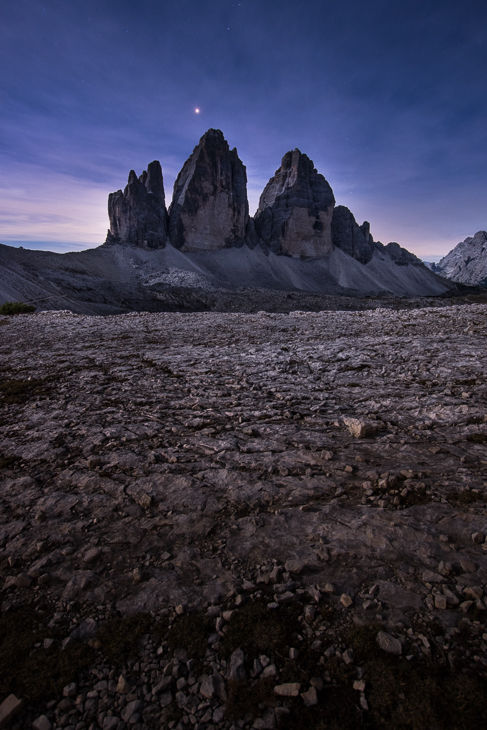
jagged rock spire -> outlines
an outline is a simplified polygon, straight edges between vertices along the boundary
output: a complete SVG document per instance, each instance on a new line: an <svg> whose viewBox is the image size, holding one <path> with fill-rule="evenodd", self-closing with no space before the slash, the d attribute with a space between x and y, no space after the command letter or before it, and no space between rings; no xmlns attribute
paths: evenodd
<svg viewBox="0 0 487 730"><path fill-rule="evenodd" d="M322 257L332 250L331 222L335 200L332 189L323 176L317 172L312 161L305 155L296 149L286 153L282 159L281 166L270 180L261 196L258 209L254 218L256 232L267 248L276 253L307 257Z"/></svg>
<svg viewBox="0 0 487 730"><path fill-rule="evenodd" d="M108 208L110 227L107 238L107 243L114 242L127 243L149 248L158 248L166 246L167 236L167 215L163 183L162 169L159 161L153 161L148 165L148 169L138 178L134 170L129 171L128 183L123 192L119 190L109 195Z"/></svg>
<svg viewBox="0 0 487 730"><path fill-rule="evenodd" d="M184 251L212 250L243 245L248 216L248 212L246 168L239 158L236 149L230 150L228 144L220 130L209 129L202 137L183 167L176 180L174 187L173 199L169 211L169 234L172 245Z"/></svg>
<svg viewBox="0 0 487 730"><path fill-rule="evenodd" d="M341 205L334 208L331 227L333 244L357 260L364 264L371 260L374 249L374 242L370 232L370 224L366 221L360 226L359 226L350 210L346 207Z"/></svg>

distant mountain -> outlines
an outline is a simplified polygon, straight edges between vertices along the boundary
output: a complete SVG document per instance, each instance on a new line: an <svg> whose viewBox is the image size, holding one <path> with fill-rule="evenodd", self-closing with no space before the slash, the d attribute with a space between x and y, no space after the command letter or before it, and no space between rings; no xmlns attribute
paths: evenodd
<svg viewBox="0 0 487 730"><path fill-rule="evenodd" d="M471 285L477 285L487 287L487 231L479 231L473 237L469 237L459 244L435 265L432 266L432 270L442 276L453 281Z"/></svg>
<svg viewBox="0 0 487 730"><path fill-rule="evenodd" d="M459 291L459 287L434 274L418 258L394 242L384 245L373 240L368 221L359 225L348 207L336 206L332 188L307 156L296 149L285 153L281 165L265 187L255 217L249 217L246 170L235 149L231 150L221 131L210 129L203 135L176 179L171 206L166 208L161 164L155 159L139 177L131 170L126 188L110 194L108 204L110 226L105 245L78 253L59 254L0 246L0 301L17 300L32 302L44 309L70 309L78 313L107 314L137 310L151 311L205 309L251 311L257 301L269 302L265 306L281 307L285 292L307 295L387 296L440 296Z"/></svg>

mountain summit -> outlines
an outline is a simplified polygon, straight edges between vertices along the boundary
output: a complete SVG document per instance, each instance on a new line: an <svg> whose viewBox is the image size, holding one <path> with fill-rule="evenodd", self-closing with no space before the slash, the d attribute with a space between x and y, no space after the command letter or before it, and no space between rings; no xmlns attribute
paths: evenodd
<svg viewBox="0 0 487 730"><path fill-rule="evenodd" d="M368 221L359 226L350 210L343 206L336 206L332 188L307 155L296 149L286 152L280 166L264 188L255 217L249 218L246 169L235 148L231 150L221 131L210 128L202 137L175 180L172 203L166 211L162 172L159 161L153 161L139 178L131 170L125 190L110 194L108 208L110 227L106 242L128 244L144 248L164 248L167 243L184 252L199 252L241 247L245 244L252 249L258 246L267 254L272 253L302 259L320 259L328 257L337 248L364 265L372 260L375 251L379 251L397 264L408 263L421 266L420 260L396 244L385 246L373 240Z"/></svg>
<svg viewBox="0 0 487 730"><path fill-rule="evenodd" d="M171 206L166 209L161 163L155 159L140 176L131 169L125 189L109 194L108 205L110 228L104 246L75 253L58 254L42 251L28 251L0 245L0 301L21 300L49 309L65 309L88 314L111 314L130 311L260 311L291 311L297 308L329 308L328 297L398 296L403 297L441 296L458 293L462 285L450 283L425 267L419 259L394 242L384 245L373 240L368 221L358 224L349 208L336 204L332 188L307 155L296 149L287 152L263 191L255 217L249 217L246 170L235 149L231 149L220 130L210 129L203 135L176 178ZM474 245L484 245L477 234Z"/></svg>

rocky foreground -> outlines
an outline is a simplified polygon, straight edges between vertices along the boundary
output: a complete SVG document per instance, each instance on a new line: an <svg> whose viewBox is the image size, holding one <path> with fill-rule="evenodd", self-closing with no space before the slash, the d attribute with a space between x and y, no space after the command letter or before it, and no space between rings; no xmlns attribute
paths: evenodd
<svg viewBox="0 0 487 730"><path fill-rule="evenodd" d="M487 306L477 304L423 309L276 314L146 313L97 318L56 311L0 319L0 566L3 591L0 620L0 726L48 730L183 728L484 728L487 714L487 541Z"/></svg>

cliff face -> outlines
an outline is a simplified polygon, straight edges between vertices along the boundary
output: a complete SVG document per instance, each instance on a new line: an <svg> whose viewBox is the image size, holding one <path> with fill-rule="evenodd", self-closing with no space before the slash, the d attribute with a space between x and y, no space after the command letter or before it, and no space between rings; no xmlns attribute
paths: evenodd
<svg viewBox="0 0 487 730"><path fill-rule="evenodd" d="M161 165L158 161L153 161L148 165L148 169L138 178L132 169L129 174L128 183L123 192L119 190L109 195L108 208L110 227L107 238L107 243L126 243L148 248L158 248L166 246L167 236L167 217Z"/></svg>
<svg viewBox="0 0 487 730"><path fill-rule="evenodd" d="M266 186L261 196L258 209L254 218L255 232L268 250L278 254L285 254L295 257L319 258L331 252L332 248L331 223L335 199L331 188L323 176L317 172L312 161L305 155L297 149L286 153L282 159L281 166Z"/></svg>
<svg viewBox="0 0 487 730"><path fill-rule="evenodd" d="M205 250L210 251L243 245L248 218L247 184L246 169L238 156L236 149L230 150L228 145L221 131L210 129L205 133L184 165L175 182L173 197L169 212L169 234L172 245L185 252Z"/></svg>
<svg viewBox="0 0 487 730"><path fill-rule="evenodd" d="M370 224L366 222L359 226L350 210L344 206L338 206L334 209L331 227L333 244L360 262L366 264L371 260L374 249L374 242L370 232Z"/></svg>
<svg viewBox="0 0 487 730"><path fill-rule="evenodd" d="M459 244L451 251L434 267L434 271L444 277L454 281L466 284L487 286L487 231L479 231L473 237L469 237Z"/></svg>
<svg viewBox="0 0 487 730"><path fill-rule="evenodd" d="M220 130L209 129L201 138L177 177L171 207L166 211L162 172L159 162L153 161L139 178L132 169L125 190L110 194L108 203L110 222L107 243L121 243L151 249L164 248L167 243L184 254L219 251L240 248L246 243L245 250L253 249L266 255L274 254L295 259L312 259L333 267L332 258L340 259L340 276L345 280L342 268L356 272L356 265L387 268L394 264L391 270L393 278L399 276L397 267L423 266L419 259L395 243L384 245L373 240L368 221L359 226L350 210L344 206L336 206L332 189L324 177L318 173L309 157L296 149L285 154L279 168L263 190L255 217L250 219L248 211L246 170L235 149L231 150ZM472 239L468 239L440 263L441 274L461 282L476 283L487 278L487 233L481 231ZM255 281L259 281L259 270L251 273ZM401 277L416 276L403 269ZM355 274L348 277L358 287ZM411 278L411 287L417 286Z"/></svg>

